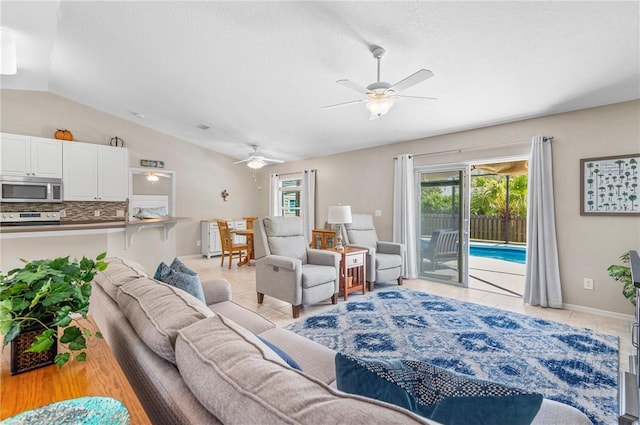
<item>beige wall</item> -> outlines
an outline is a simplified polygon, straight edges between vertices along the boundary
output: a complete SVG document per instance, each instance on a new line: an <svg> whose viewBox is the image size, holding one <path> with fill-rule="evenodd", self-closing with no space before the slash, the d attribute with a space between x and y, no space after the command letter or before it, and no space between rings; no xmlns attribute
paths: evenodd
<svg viewBox="0 0 640 425"><path fill-rule="evenodd" d="M374 220L381 239L392 240L393 157L404 153L419 154L472 148L460 153L416 157L416 163L426 164L466 162L528 153L528 145L514 143L530 141L533 135L553 136L554 174L557 229L563 296L565 303L626 314L633 314L633 307L621 294L621 285L608 277L606 271L608 266L617 262L620 255L630 249L640 249L640 217L605 217L579 216L580 204L579 159L584 158L635 153L640 153L640 100L612 105L439 136L325 157L268 167L269 172L287 173L308 169L317 169L317 226L322 226L326 220L328 205L339 203L349 204L354 212L374 213L376 209L382 210L382 216ZM583 290L583 277L594 278L594 291ZM489 149L476 149L480 146L510 144L507 148ZM266 214L267 197L263 196L261 215ZM266 176L262 175L261 186L268 187Z"/></svg>
<svg viewBox="0 0 640 425"><path fill-rule="evenodd" d="M0 131L4 132L52 138L57 128L66 128L72 131L75 140L88 143L105 144L109 138L117 135L125 140L130 153L130 166L140 167L140 159L164 160L166 169L176 171L176 216L189 217L192 221L180 223L172 232L176 232L175 249L177 255L197 254L201 249L195 245L200 238L200 220L213 217L232 218L257 215L258 211L255 199L258 190L249 168L231 164L233 159L145 127L141 125L97 110L50 93L2 89L0 93L1 104ZM227 201L223 201L220 194L225 188L230 194Z"/></svg>
<svg viewBox="0 0 640 425"><path fill-rule="evenodd" d="M622 297L620 284L611 280L605 270L626 250L640 247L640 217L584 217L579 215L579 159L640 152L640 101L629 102L400 143L395 143L375 148L267 167L258 171L256 183L247 167L232 166L232 159L117 117L106 114L49 93L1 90L1 131L50 138L57 127L70 128L77 140L101 144L116 134L127 141L133 166L139 166L139 159L164 159L167 169L176 171L177 193L177 215L190 217L196 221L179 224L174 231L177 256L198 253L196 241L200 239L199 220L210 217L240 217L250 215L262 216L267 214L268 173L298 172L304 169L317 169L317 226L324 225L328 205L340 203L351 205L354 212L372 212L382 209L382 216L375 219L380 238L390 240L392 231L393 157L403 153L420 154L528 141L537 134L554 136L553 146L557 228L564 303L628 314L633 312L631 304ZM526 143L493 150L475 150L445 155L421 156L415 159L421 164L450 163L525 154L528 150ZM159 249L154 234L142 237L133 250L119 253L130 258L140 257L147 266L172 255L161 246L158 254L149 254L149 250ZM111 235L96 250L104 245L117 254L121 236ZM582 290L582 277L594 277L594 291ZM225 188L230 194L227 202L222 201L220 193ZM2 256L6 255L8 244L3 241Z"/></svg>

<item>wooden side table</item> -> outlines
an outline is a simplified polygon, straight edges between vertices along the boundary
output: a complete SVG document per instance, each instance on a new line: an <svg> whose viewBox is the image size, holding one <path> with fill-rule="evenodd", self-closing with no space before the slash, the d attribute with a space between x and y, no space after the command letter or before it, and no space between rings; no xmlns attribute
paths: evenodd
<svg viewBox="0 0 640 425"><path fill-rule="evenodd" d="M340 270L340 287L339 291L347 302L348 298L348 294L362 289L362 294L366 294L366 249L351 247L346 246L343 250L339 250L332 248L325 250L335 252L341 255Z"/></svg>
<svg viewBox="0 0 640 425"><path fill-rule="evenodd" d="M3 351L0 372L0 419L5 419L22 412L55 402L87 396L101 396L110 397L122 402L128 410L132 425L146 425L150 422L136 395L104 339L90 338L87 342L88 348L86 362L70 361L61 368L56 365L51 365L12 376L10 374L10 351L8 347ZM95 331L97 327L91 322L87 327Z"/></svg>

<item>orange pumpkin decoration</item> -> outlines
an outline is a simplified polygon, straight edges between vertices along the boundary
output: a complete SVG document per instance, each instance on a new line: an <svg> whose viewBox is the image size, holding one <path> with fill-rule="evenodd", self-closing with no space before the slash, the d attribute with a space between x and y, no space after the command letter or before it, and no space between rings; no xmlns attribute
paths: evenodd
<svg viewBox="0 0 640 425"><path fill-rule="evenodd" d="M68 130L64 129L57 129L57 130L54 135L55 138L60 140L73 141L73 137L72 133Z"/></svg>

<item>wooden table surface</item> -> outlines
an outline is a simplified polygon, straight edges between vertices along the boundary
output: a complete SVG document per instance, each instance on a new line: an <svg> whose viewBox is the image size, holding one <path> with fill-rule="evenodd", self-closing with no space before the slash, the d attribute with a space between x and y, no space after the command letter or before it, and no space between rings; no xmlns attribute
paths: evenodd
<svg viewBox="0 0 640 425"><path fill-rule="evenodd" d="M238 263L238 267L245 265L250 265L250 260L254 260L253 239L254 233L254 229L248 229L244 230L234 230L231 232L241 236L245 236L247 242L248 248L249 246L247 256Z"/></svg>
<svg viewBox="0 0 640 425"><path fill-rule="evenodd" d="M21 412L55 402L85 396L100 396L111 397L122 402L129 411L132 425L151 424L130 385L104 339L90 338L87 342L88 347L87 360L82 362L71 360L60 369L56 364L11 376L10 371L10 345L6 346L2 353L0 367L0 419L5 419Z"/></svg>

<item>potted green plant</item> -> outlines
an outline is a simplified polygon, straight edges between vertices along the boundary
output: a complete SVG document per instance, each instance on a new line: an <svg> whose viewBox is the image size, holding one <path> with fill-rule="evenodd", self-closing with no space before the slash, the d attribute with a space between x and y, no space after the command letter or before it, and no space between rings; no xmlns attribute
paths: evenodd
<svg viewBox="0 0 640 425"><path fill-rule="evenodd" d="M5 275L0 273L0 332L3 336L3 349L7 344L12 343L12 374L40 366L30 366L25 369L13 370L14 358L24 353L25 355L42 353L52 350L56 353L52 360L61 368L71 357L71 352L77 352L75 359L83 362L86 358L86 338L94 335L91 330L82 325L80 320L87 317L91 287L91 282L97 271L105 270L108 264L103 261L107 253L102 253L93 260L84 257L79 262L65 257L31 261L23 260L24 266L10 271ZM32 334L28 348L13 351L20 336L28 333ZM59 338L60 345L69 351L57 353L58 328L64 330ZM97 331L95 337L102 337Z"/></svg>
<svg viewBox="0 0 640 425"><path fill-rule="evenodd" d="M619 257L623 264L621 265L610 265L607 270L609 276L623 284L623 288L622 293L635 307L636 303L636 289L632 281L631 269L629 265L629 254L628 252Z"/></svg>

